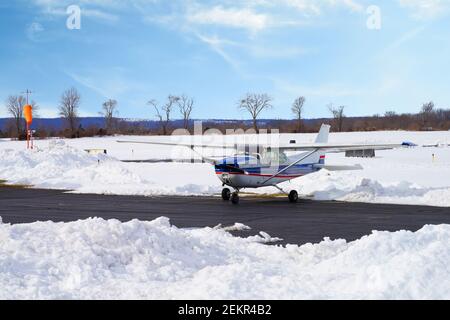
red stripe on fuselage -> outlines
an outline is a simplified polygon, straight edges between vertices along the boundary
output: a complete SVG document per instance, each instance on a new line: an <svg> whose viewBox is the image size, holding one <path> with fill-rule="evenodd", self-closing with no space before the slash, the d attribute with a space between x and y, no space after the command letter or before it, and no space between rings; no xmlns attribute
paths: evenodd
<svg viewBox="0 0 450 320"><path fill-rule="evenodd" d="M225 173L225 174L234 175L254 176L257 177L272 177L273 175L255 174L250 174L252 173L247 174L243 173L231 173L225 172ZM304 175L286 176L279 175L274 178L296 178L301 177ZM222 175L224 172L220 172L216 172L217 175Z"/></svg>

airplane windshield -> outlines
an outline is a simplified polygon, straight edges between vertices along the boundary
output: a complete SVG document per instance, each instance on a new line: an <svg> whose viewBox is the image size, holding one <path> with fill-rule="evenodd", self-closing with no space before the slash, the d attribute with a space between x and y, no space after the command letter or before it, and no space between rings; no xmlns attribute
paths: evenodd
<svg viewBox="0 0 450 320"><path fill-rule="evenodd" d="M288 158L284 152L283 152L278 149L272 149L268 148L263 151L261 155L261 160L262 164L267 165L275 165L277 164L282 165L288 163Z"/></svg>

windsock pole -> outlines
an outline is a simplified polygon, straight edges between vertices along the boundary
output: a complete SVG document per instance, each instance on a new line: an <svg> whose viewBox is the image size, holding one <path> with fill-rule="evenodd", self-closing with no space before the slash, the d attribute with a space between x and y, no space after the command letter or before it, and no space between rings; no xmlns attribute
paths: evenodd
<svg viewBox="0 0 450 320"><path fill-rule="evenodd" d="M29 126L28 121L26 125L27 141L27 149L30 149L30 139L29 130Z"/></svg>
<svg viewBox="0 0 450 320"><path fill-rule="evenodd" d="M26 121L26 125L27 145L27 149L33 149L34 145L33 144L32 137L32 133L30 128L32 123L32 107L29 103L29 96L32 92L31 91L27 89L26 92L22 92L27 95L26 96L26 104L24 107L24 117Z"/></svg>
<svg viewBox="0 0 450 320"><path fill-rule="evenodd" d="M26 125L27 143L27 149L33 149L32 134L31 128L32 120L32 106L30 105L26 105L24 108L24 117L26 121Z"/></svg>

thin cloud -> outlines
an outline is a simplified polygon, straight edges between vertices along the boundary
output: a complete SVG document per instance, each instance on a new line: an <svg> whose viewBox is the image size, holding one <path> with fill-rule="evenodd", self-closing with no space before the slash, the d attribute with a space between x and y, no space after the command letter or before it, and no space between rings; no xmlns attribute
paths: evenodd
<svg viewBox="0 0 450 320"><path fill-rule="evenodd" d="M258 32L268 27L269 23L269 17L264 14L257 13L248 8L242 8L238 9L234 8L225 8L221 6L215 6L215 7L188 12L186 19L188 23L204 25L215 25L236 28L241 28L253 32Z"/></svg>
<svg viewBox="0 0 450 320"><path fill-rule="evenodd" d="M239 45L233 42L220 39L217 37L208 37L200 34L196 34L197 38L207 45L215 52L219 55L236 71L241 72L240 64L228 54L227 53L224 48L225 45Z"/></svg>
<svg viewBox="0 0 450 320"><path fill-rule="evenodd" d="M197 31L213 26L214 27L242 30L248 32L252 37L261 32L272 29L280 29L313 25L316 18L323 15L329 10L342 8L352 12L365 13L364 6L355 0L273 0L275 1L256 0L216 1L214 4L196 1L180 2L184 5L174 5L171 9L170 13L166 13L159 15L153 13L146 15L145 20L151 23L156 23L164 25L169 28L177 28L180 30L189 30L193 29ZM174 2L180 4L179 0Z"/></svg>
<svg viewBox="0 0 450 320"><path fill-rule="evenodd" d="M25 32L28 39L32 41L39 41L41 37L41 35L45 30L41 23L35 22L33 22L27 27Z"/></svg>
<svg viewBox="0 0 450 320"><path fill-rule="evenodd" d="M145 90L146 88L145 84L136 81L128 76L126 71L121 68L112 68L112 70L101 70L103 69L91 70L88 72L77 72L65 71L66 75L76 82L98 94L104 98L112 98L116 99L134 90Z"/></svg>
<svg viewBox="0 0 450 320"><path fill-rule="evenodd" d="M82 9L81 12L82 16L96 19L99 19L110 22L117 22L119 19L120 18L116 15L104 12L100 10L92 9Z"/></svg>
<svg viewBox="0 0 450 320"><path fill-rule="evenodd" d="M425 30L425 26L420 26L408 32L407 32L404 34L387 48L390 50L398 48L407 43L411 41L415 38L421 33Z"/></svg>
<svg viewBox="0 0 450 320"><path fill-rule="evenodd" d="M428 20L437 18L447 14L450 12L450 0L398 0L400 6L407 9L411 12L411 16L416 19L421 20Z"/></svg>
<svg viewBox="0 0 450 320"><path fill-rule="evenodd" d="M111 22L115 22L119 20L119 16L110 12L113 10L117 10L123 5L123 1L111 0L82 0L75 3L80 6L82 18L85 17ZM33 0L34 5L39 8L41 14L51 16L67 16L66 10L68 6L73 5L73 1L59 0Z"/></svg>
<svg viewBox="0 0 450 320"><path fill-rule="evenodd" d="M336 8L340 7L348 9L354 12L361 12L364 10L364 6L357 1L353 0L279 0L274 3L279 3L296 9L303 14L311 16L323 14L324 10L331 8Z"/></svg>

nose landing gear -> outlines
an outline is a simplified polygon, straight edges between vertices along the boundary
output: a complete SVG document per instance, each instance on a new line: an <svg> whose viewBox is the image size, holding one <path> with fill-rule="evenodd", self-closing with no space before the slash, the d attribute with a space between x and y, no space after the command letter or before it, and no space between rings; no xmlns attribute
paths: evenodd
<svg viewBox="0 0 450 320"><path fill-rule="evenodd" d="M237 191L235 192L231 195L231 200L232 204L236 205L239 204L239 194Z"/></svg>
<svg viewBox="0 0 450 320"><path fill-rule="evenodd" d="M230 201L230 199L233 204L239 204L239 190L237 190L234 192L232 194L229 188L224 188L222 191L222 199L225 201Z"/></svg>
<svg viewBox="0 0 450 320"><path fill-rule="evenodd" d="M229 201L231 198L231 193L230 189L226 188L225 187L222 191L222 199L225 201Z"/></svg>

